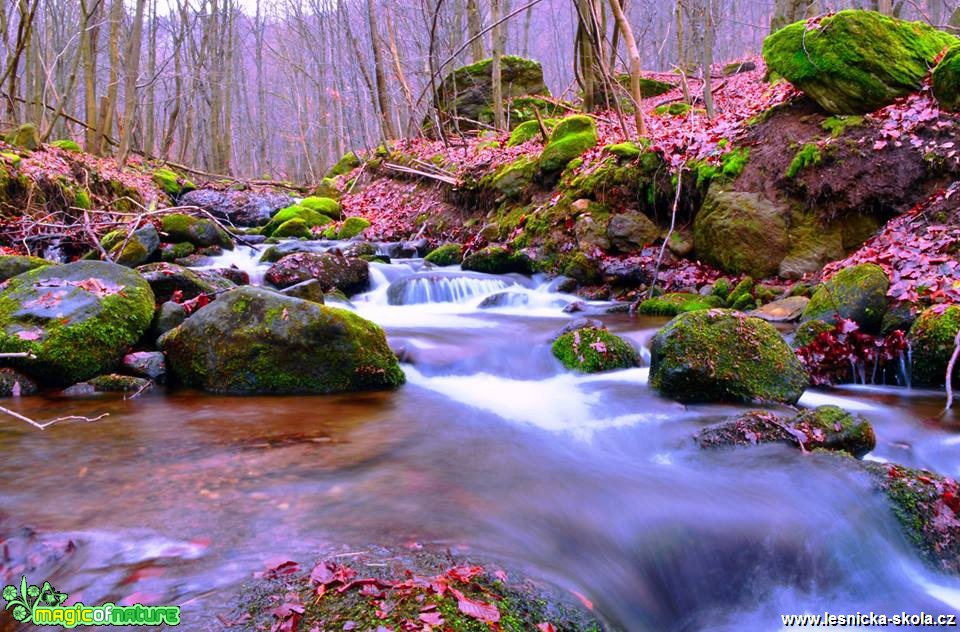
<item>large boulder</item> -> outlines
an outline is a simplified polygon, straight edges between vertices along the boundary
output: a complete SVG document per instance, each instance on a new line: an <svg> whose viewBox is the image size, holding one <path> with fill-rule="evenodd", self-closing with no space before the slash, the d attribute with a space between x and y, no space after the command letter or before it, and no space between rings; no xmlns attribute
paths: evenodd
<svg viewBox="0 0 960 632"><path fill-rule="evenodd" d="M550 174L561 171L574 159L595 146L598 141L598 136L596 126L592 118L584 115L573 115L560 120L551 134L548 142L541 153L538 164L542 172Z"/></svg>
<svg viewBox="0 0 960 632"><path fill-rule="evenodd" d="M207 211L218 219L227 221L240 226L254 226L266 223L277 210L290 206L295 201L290 195L271 191L249 191L198 189L181 195L178 203L182 206L195 206Z"/></svg>
<svg viewBox="0 0 960 632"><path fill-rule="evenodd" d="M932 80L933 93L939 102L942 108L953 112L960 111L960 44L951 48L933 71Z"/></svg>
<svg viewBox="0 0 960 632"><path fill-rule="evenodd" d="M552 344L552 352L566 368L586 373L595 373L641 366L640 355L630 343L602 328L592 327L583 327L560 335Z"/></svg>
<svg viewBox="0 0 960 632"><path fill-rule="evenodd" d="M607 226L607 237L614 248L623 253L636 253L659 238L660 230L653 221L644 214L637 211L626 212L612 216Z"/></svg>
<svg viewBox="0 0 960 632"><path fill-rule="evenodd" d="M789 242L784 209L756 193L723 190L719 185L715 184L710 187L702 207L694 220L694 235L695 249L699 258L728 272L735 274L747 274L755 278L764 278L778 273L780 264L788 250Z"/></svg>
<svg viewBox="0 0 960 632"><path fill-rule="evenodd" d="M871 112L892 102L897 98L919 89L936 57L947 47L958 42L955 37L919 22L907 22L870 11L846 10L809 21L796 22L768 36L763 45L763 55L769 69L786 79L829 112L836 114L855 114Z"/></svg>
<svg viewBox="0 0 960 632"><path fill-rule="evenodd" d="M456 69L444 78L437 92L436 105L445 116L456 120L456 126L462 130L474 129L477 122L488 125L493 123L493 100L492 59L485 59L473 64ZM514 56L502 56L501 61L501 74L504 100L529 95L550 95L546 86L541 65L536 61Z"/></svg>
<svg viewBox="0 0 960 632"><path fill-rule="evenodd" d="M827 263L843 258L845 254L843 228L840 222L824 225L817 221L812 213L794 213L791 218L788 234L789 246L786 255L779 264L779 276L785 279L797 280L806 275L818 274Z"/></svg>
<svg viewBox="0 0 960 632"><path fill-rule="evenodd" d="M285 256L271 266L264 277L271 284L282 289L310 279L316 279L322 283L325 290L336 288L348 296L364 291L369 288L369 264L364 259L347 257L334 253L312 253L307 252L292 254Z"/></svg>
<svg viewBox="0 0 960 632"><path fill-rule="evenodd" d="M322 226L332 223L332 219L324 213L296 204L282 209L273 216L270 221L261 231L265 235L279 237L290 236L282 234L286 231L280 231L280 227L283 226L289 222L298 220L308 229ZM286 232L290 232L288 228Z"/></svg>
<svg viewBox="0 0 960 632"><path fill-rule="evenodd" d="M10 278L31 270L46 266L53 265L55 263L42 258L31 256L8 255L4 256L0 256L0 283Z"/></svg>
<svg viewBox="0 0 960 632"><path fill-rule="evenodd" d="M956 335L960 329L960 305L930 307L922 312L910 328L908 336L912 360L912 383L918 386L943 387L946 381L946 370L955 346ZM952 381L955 385L960 379L960 361L952 374Z"/></svg>
<svg viewBox="0 0 960 632"><path fill-rule="evenodd" d="M807 374L797 357L773 326L763 320L730 310L714 309L689 312L676 317L655 335L651 347L650 386L665 396L685 402L726 401L741 402L762 401L795 404L808 384Z"/></svg>
<svg viewBox="0 0 960 632"><path fill-rule="evenodd" d="M861 264L843 269L835 274L827 281L818 286L802 315L801 322L819 320L833 325L840 318L854 321L863 329L874 333L879 332L882 320L887 308L886 296L890 283L884 269L875 264Z"/></svg>
<svg viewBox="0 0 960 632"><path fill-rule="evenodd" d="M82 262L38 268L11 278L0 287L0 353L29 352L36 357L18 362L39 378L58 383L74 383L108 371L118 364L129 346L137 342L150 325L154 310L154 296L147 282L134 271L114 263L95 261Z"/></svg>
<svg viewBox="0 0 960 632"><path fill-rule="evenodd" d="M379 327L351 312L281 295L262 288L242 287L222 295L218 300L200 309L159 341L174 375L186 384L212 392L233 394L328 393L389 388L402 384L405 378Z"/></svg>
<svg viewBox="0 0 960 632"><path fill-rule="evenodd" d="M149 284L158 303L163 303L172 300L176 294L180 300L187 300L195 298L201 294L205 294L211 298L218 293L234 288L236 284L228 280L211 275L203 276L194 271L179 265L161 262L141 266L136 269Z"/></svg>
<svg viewBox="0 0 960 632"><path fill-rule="evenodd" d="M161 229L167 236L165 241L177 243L186 242L198 247L219 246L229 249L234 249L234 242L230 235L214 222L207 218L191 216L186 214L177 213L163 216Z"/></svg>
<svg viewBox="0 0 960 632"><path fill-rule="evenodd" d="M160 246L160 237L155 227L150 223L130 233L124 229L115 230L108 233L101 239L101 246L107 251L111 261L130 267L136 267L148 261Z"/></svg>

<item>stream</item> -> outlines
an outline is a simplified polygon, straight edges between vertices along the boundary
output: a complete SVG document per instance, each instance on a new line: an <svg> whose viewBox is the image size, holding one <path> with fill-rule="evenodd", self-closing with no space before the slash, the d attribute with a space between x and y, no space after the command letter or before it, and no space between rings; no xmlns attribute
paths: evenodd
<svg viewBox="0 0 960 632"><path fill-rule="evenodd" d="M26 397L3 404L34 419L110 413L97 423L61 423L41 432L6 416L0 420L0 534L28 525L38 532L32 547L73 541L76 551L35 571L75 601L183 605L183 630L224 629L214 615L227 612L237 589L255 573L287 558L309 563L327 546L439 544L475 553L582 595L609 624L623 630L781 630L781 613L954 613L960 611L960 580L929 570L903 534L892 511L864 478L807 457L785 445L703 453L688 440L698 428L747 408L727 405L682 405L659 397L647 387L647 367L589 376L568 373L550 353L550 335L579 315L561 311L577 297L553 292L544 277L464 275L455 268L426 270L421 259L394 260L392 264L371 264L372 290L352 299L351 309L384 327L409 381L397 391L308 397L222 397L178 388L134 399ZM960 476L960 435L938 419L943 393L891 387L854 386L804 394L801 406L832 404L864 414L875 427L879 445L868 457ZM587 304L587 314L643 349L666 319L606 314L602 303ZM241 247L216 259L214 267L235 264L262 280L263 270L248 247Z"/></svg>

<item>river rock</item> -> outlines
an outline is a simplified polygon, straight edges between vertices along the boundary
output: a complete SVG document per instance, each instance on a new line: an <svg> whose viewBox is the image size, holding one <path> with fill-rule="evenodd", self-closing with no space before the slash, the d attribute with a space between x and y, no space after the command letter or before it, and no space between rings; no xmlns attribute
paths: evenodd
<svg viewBox="0 0 960 632"><path fill-rule="evenodd" d="M853 320L864 330L874 333L879 332L887 306L886 296L890 283L885 271L879 265L867 263L842 269L817 288L802 315L801 321L819 320L836 325L838 318Z"/></svg>
<svg viewBox="0 0 960 632"><path fill-rule="evenodd" d="M171 301L166 301L161 304L156 313L151 330L154 339L178 326L187 318L187 313L186 309L182 304Z"/></svg>
<svg viewBox="0 0 960 632"><path fill-rule="evenodd" d="M910 345L912 361L912 383L918 386L943 387L946 381L946 370L955 346L955 339L960 327L960 305L938 306L928 308L919 315L909 330L908 339ZM952 380L954 384L960 383L960 361L954 369Z"/></svg>
<svg viewBox="0 0 960 632"><path fill-rule="evenodd" d="M212 392L235 394L262 393L329 393L390 388L403 384L405 377L387 343L382 329L351 312L281 295L262 288L242 287L226 293L217 300L198 310L181 325L163 336L159 342L174 375L186 384Z"/></svg>
<svg viewBox="0 0 960 632"><path fill-rule="evenodd" d="M126 267L107 262L82 261L75 263L38 268L9 279L0 292L0 352L30 352L37 357L32 360L23 360L22 365L39 378L58 383L71 383L84 380L109 370L118 364L127 348L136 343L149 327L154 312L154 297L149 285L141 276Z"/></svg>
<svg viewBox="0 0 960 632"><path fill-rule="evenodd" d="M30 270L54 264L55 263L38 257L29 256L7 255L5 256L0 256L0 282L1 282Z"/></svg>
<svg viewBox="0 0 960 632"><path fill-rule="evenodd" d="M515 252L501 246L489 246L480 250L471 253L464 257L461 266L462 270L493 274L506 274L510 273L531 274L533 270L533 263L527 255L521 252Z"/></svg>
<svg viewBox="0 0 960 632"><path fill-rule="evenodd" d="M316 279L309 279L307 280L280 290L280 294L320 304L325 304L325 289L322 283Z"/></svg>
<svg viewBox="0 0 960 632"><path fill-rule="evenodd" d="M255 226L267 223L275 212L294 203L294 198L287 194L267 191L247 191L200 189L185 193L180 199L180 204L184 206L198 206L221 220L227 220L236 225L243 226Z"/></svg>
<svg viewBox="0 0 960 632"><path fill-rule="evenodd" d="M607 225L607 237L614 248L623 253L633 253L641 251L644 247L652 243L660 237L660 231L654 222L641 212L635 211L614 215Z"/></svg>
<svg viewBox="0 0 960 632"><path fill-rule="evenodd" d="M173 242L185 242L190 243L197 247L219 246L230 250L234 249L234 242L231 236L214 222L207 218L177 213L163 216L161 229L167 236L167 240Z"/></svg>
<svg viewBox="0 0 960 632"><path fill-rule="evenodd" d="M769 322L793 322L798 320L809 302L808 298L801 296L793 296L771 302L749 312L749 315L759 318Z"/></svg>
<svg viewBox="0 0 960 632"><path fill-rule="evenodd" d="M264 278L271 284L282 289L310 279L316 279L322 284L325 290L336 288L348 296L365 291L369 286L369 263L359 258L352 258L332 253L295 253L284 257L275 263L268 270Z"/></svg>
<svg viewBox="0 0 960 632"><path fill-rule="evenodd" d="M439 266L448 266L457 265L461 263L463 256L463 248L460 244L454 243L449 243L440 246L428 253L425 257L426 262Z"/></svg>
<svg viewBox="0 0 960 632"><path fill-rule="evenodd" d="M561 335L553 342L551 349L553 354L566 368L586 373L595 373L641 366L641 359L639 353L629 342L611 333L604 328L583 327Z"/></svg>
<svg viewBox="0 0 960 632"><path fill-rule="evenodd" d="M109 393L117 393L130 394L146 392L152 388L153 384L150 380L139 377L115 374L108 374L95 377L87 381L75 384L62 391L63 395L70 397L83 397Z"/></svg>
<svg viewBox="0 0 960 632"><path fill-rule="evenodd" d="M150 285L157 301L161 303L170 301L176 292L180 292L181 298L187 300L197 297L201 294L205 294L212 298L219 292L225 291L233 288L235 284L225 279L215 279L212 275L207 278L202 277L197 272L175 264L161 262L140 266L137 270Z"/></svg>
<svg viewBox="0 0 960 632"><path fill-rule="evenodd" d="M127 354L123 358L122 363L124 368L133 375L161 382L167 371L165 357L162 352L141 351Z"/></svg>
<svg viewBox="0 0 960 632"><path fill-rule="evenodd" d="M133 267L139 266L150 259L160 246L160 237L155 227L150 223L130 233L122 229L113 231L105 235L100 244L108 253L110 260L124 266Z"/></svg>
<svg viewBox="0 0 960 632"><path fill-rule="evenodd" d="M605 329L605 327L601 321L594 319L584 317L575 319L553 333L550 338L551 343L555 341L563 335L582 329L592 328L599 329Z"/></svg>
<svg viewBox="0 0 960 632"><path fill-rule="evenodd" d="M30 395L35 394L38 390L38 385L32 378L14 369L8 368L0 368L0 397L13 397Z"/></svg>
<svg viewBox="0 0 960 632"><path fill-rule="evenodd" d="M730 310L713 309L685 313L676 317L655 335L651 347L650 386L662 395L683 402L729 401L736 402L766 401L795 404L808 384L808 376L794 353L773 326L763 320Z"/></svg>

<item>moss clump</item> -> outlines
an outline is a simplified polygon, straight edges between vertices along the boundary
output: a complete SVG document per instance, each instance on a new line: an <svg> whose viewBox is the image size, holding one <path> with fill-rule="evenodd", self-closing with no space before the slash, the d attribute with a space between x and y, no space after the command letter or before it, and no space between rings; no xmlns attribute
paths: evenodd
<svg viewBox="0 0 960 632"><path fill-rule="evenodd" d="M219 246L230 249L234 247L233 239L214 222L209 219L180 213L175 213L164 216L161 222L161 231L166 233L169 241L174 242L188 242L198 247Z"/></svg>
<svg viewBox="0 0 960 632"><path fill-rule="evenodd" d="M464 258L462 264L462 270L494 274L501 274L514 273L529 274L533 272L533 263L528 256L520 252L514 252L502 246L490 246L475 252L471 253Z"/></svg>
<svg viewBox="0 0 960 632"><path fill-rule="evenodd" d="M51 142L50 145L67 151L74 152L81 152L82 150L79 144L75 141L66 139L56 140Z"/></svg>
<svg viewBox="0 0 960 632"><path fill-rule="evenodd" d="M513 162L507 164L497 170L489 179L481 180L481 186L488 186L497 192L499 198L512 199L519 198L532 182L537 170L537 162L528 156L522 156Z"/></svg>
<svg viewBox="0 0 960 632"><path fill-rule="evenodd" d="M275 236L274 233L282 224L294 219L299 219L309 228L332 225L332 220L326 215L314 210L311 210L299 205L293 205L280 210L273 216L268 224L263 227L261 234L269 236Z"/></svg>
<svg viewBox="0 0 960 632"><path fill-rule="evenodd" d="M825 332L834 332L835 326L820 320L812 320L801 324L796 331L793 339L792 346L796 349L811 344L818 335Z"/></svg>
<svg viewBox="0 0 960 632"><path fill-rule="evenodd" d="M334 166L330 170L326 176L332 178L347 174L359 167L363 164L359 157L352 150L342 156Z"/></svg>
<svg viewBox="0 0 960 632"><path fill-rule="evenodd" d="M173 244L163 244L161 247L161 260L165 262L175 262L180 259L187 257L195 253L196 248L192 243L186 242L181 242Z"/></svg>
<svg viewBox="0 0 960 632"><path fill-rule="evenodd" d="M689 104L681 102L676 102L674 103L666 104L655 107L653 113L659 116L682 116L688 114L692 108Z"/></svg>
<svg viewBox="0 0 960 632"><path fill-rule="evenodd" d="M302 219L294 218L283 223L273 232L272 236L278 238L294 238L309 239L313 237L309 227Z"/></svg>
<svg viewBox="0 0 960 632"><path fill-rule="evenodd" d="M788 167L785 173L785 177L791 179L795 177L806 168L818 165L822 162L823 156L819 147L816 143L806 143L797 152Z"/></svg>
<svg viewBox="0 0 960 632"><path fill-rule="evenodd" d="M742 173L749 161L750 149L744 147L731 150L721 155L717 164L695 159L689 163L691 171L695 174L697 187L702 189L707 187L714 181L728 182L734 180Z"/></svg>
<svg viewBox="0 0 960 632"><path fill-rule="evenodd" d="M808 383L808 377L799 360L774 327L765 321L728 310L714 309L684 313L676 317L655 335L651 347L650 386L664 395L683 402L714 401L748 402L757 400L793 404L799 399Z"/></svg>
<svg viewBox="0 0 960 632"><path fill-rule="evenodd" d="M323 178L318 186L311 190L309 196L312 197L322 197L337 200L343 195L332 178Z"/></svg>
<svg viewBox="0 0 960 632"><path fill-rule="evenodd" d="M832 137L837 138L841 136L848 130L861 126L865 120L863 116L853 115L845 116L830 116L821 123L821 129L830 133Z"/></svg>
<svg viewBox="0 0 960 632"><path fill-rule="evenodd" d="M463 258L463 247L459 244L452 243L442 245L428 253L424 261L439 266L447 266L460 264Z"/></svg>
<svg viewBox="0 0 960 632"><path fill-rule="evenodd" d="M359 235L371 225L371 222L365 218L354 216L346 219L341 225L336 237L341 240L345 240L350 239Z"/></svg>
<svg viewBox="0 0 960 632"><path fill-rule="evenodd" d="M105 393L134 393L149 388L150 382L143 378L117 374L105 374L89 379L84 383L92 387L96 392Z"/></svg>
<svg viewBox="0 0 960 632"><path fill-rule="evenodd" d="M116 365L130 346L137 342L150 325L154 312L154 296L147 282L133 271L113 263L94 261L85 261L70 264L37 268L10 279L0 293L0 352L31 352L36 358L20 362L32 375L60 384L70 384L107 372Z"/></svg>
<svg viewBox="0 0 960 632"><path fill-rule="evenodd" d="M950 48L934 70L932 76L932 85L934 94L943 109L955 112L960 110L960 44Z"/></svg>
<svg viewBox="0 0 960 632"><path fill-rule="evenodd" d="M343 215L341 205L335 200L330 198L310 196L300 201L297 205L303 208L320 213L335 220L341 219Z"/></svg>
<svg viewBox="0 0 960 632"><path fill-rule="evenodd" d="M574 159L595 146L598 141L597 129L593 119L584 115L574 115L563 119L559 122L551 134L550 139L540 156L539 163L541 171L548 173L555 173L561 171Z"/></svg>
<svg viewBox="0 0 960 632"><path fill-rule="evenodd" d="M530 120L522 123L515 128L511 133L506 145L508 147L514 147L530 141L536 138L542 138L539 121L535 120ZM544 119L543 124L549 135L558 124L558 119Z"/></svg>
<svg viewBox="0 0 960 632"><path fill-rule="evenodd" d="M623 143L608 145L604 148L604 150L623 160L630 160L638 158L643 151L642 147L633 142L628 141Z"/></svg>
<svg viewBox="0 0 960 632"><path fill-rule="evenodd" d="M720 307L724 304L723 300L713 295L702 296L697 294L687 293L669 293L661 296L647 299L640 304L638 310L641 314L663 316L676 316L677 314Z"/></svg>
<svg viewBox="0 0 960 632"><path fill-rule="evenodd" d="M954 348L954 341L960 326L960 305L951 305L947 307L938 306L927 309L920 314L910 329L908 338L912 352L912 381L915 385L922 386L942 387L946 381L946 369ZM952 377L953 383L957 384L960 374L960 366L956 366Z"/></svg>
<svg viewBox="0 0 960 632"><path fill-rule="evenodd" d="M76 208L85 209L92 209L92 202L88 190L81 188L79 188L74 191L74 200L73 204Z"/></svg>
<svg viewBox="0 0 960 632"><path fill-rule="evenodd" d="M907 22L870 11L847 10L819 18L815 24L800 20L772 34L763 42L763 55L769 69L781 75L833 114L858 114L871 112L890 103L896 98L918 89L937 55L945 48L958 42L955 37L918 22Z"/></svg>
<svg viewBox="0 0 960 632"><path fill-rule="evenodd" d="M627 342L604 329L592 327L578 329L564 334L555 340L552 346L552 353L569 369L587 373L595 373L640 366L640 358L635 348Z"/></svg>
<svg viewBox="0 0 960 632"><path fill-rule="evenodd" d="M887 276L882 267L875 264L861 264L843 269L817 288L803 313L801 321L818 320L833 324L840 318L852 320L865 330L871 332L878 332L887 307L886 296L890 284Z"/></svg>
<svg viewBox="0 0 960 632"><path fill-rule="evenodd" d="M152 176L154 183L170 196L175 198L189 191L197 189L191 181L185 179L181 180L177 174L170 170L165 168L159 168L154 171Z"/></svg>
<svg viewBox="0 0 960 632"><path fill-rule="evenodd" d="M19 126L7 134L4 139L6 143L18 147L32 151L37 149L40 144L40 136L37 128L33 123L28 123Z"/></svg>

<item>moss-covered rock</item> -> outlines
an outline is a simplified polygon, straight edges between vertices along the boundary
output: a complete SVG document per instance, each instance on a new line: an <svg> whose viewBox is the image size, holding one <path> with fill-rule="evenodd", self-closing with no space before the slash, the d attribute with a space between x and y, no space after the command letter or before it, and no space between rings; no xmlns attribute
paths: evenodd
<svg viewBox="0 0 960 632"><path fill-rule="evenodd" d="M196 186L189 180L181 178L171 170L164 168L158 168L152 173L153 182L172 198L176 199L181 195L196 189Z"/></svg>
<svg viewBox="0 0 960 632"><path fill-rule="evenodd" d="M684 116L688 114L692 108L689 104L681 102L675 102L673 103L660 105L654 108L653 113L658 116Z"/></svg>
<svg viewBox="0 0 960 632"><path fill-rule="evenodd" d="M490 246L471 253L464 257L461 266L463 270L493 274L501 274L514 273L529 274L533 272L533 263L527 255L521 252L515 252L501 246Z"/></svg>
<svg viewBox="0 0 960 632"><path fill-rule="evenodd" d="M501 167L488 178L481 179L481 186L488 186L496 192L497 201L519 198L532 183L537 172L537 162L528 156L522 156L516 160Z"/></svg>
<svg viewBox="0 0 960 632"><path fill-rule="evenodd" d="M911 327L908 335L912 356L912 384L919 386L943 387L946 381L946 369L955 346L954 344L957 333L960 329L960 305L930 307L921 313ZM960 361L952 376L953 383L957 384L960 379Z"/></svg>
<svg viewBox="0 0 960 632"><path fill-rule="evenodd" d="M629 141L627 142L619 143L605 146L604 150L623 160L630 160L638 158L644 150L643 148L634 142Z"/></svg>
<svg viewBox="0 0 960 632"><path fill-rule="evenodd" d="M677 293L670 293L644 300L638 308L639 313L647 315L666 316L675 316L681 313L722 307L724 302L720 297L713 295L702 296L698 294L679 292Z"/></svg>
<svg viewBox="0 0 960 632"><path fill-rule="evenodd" d="M167 235L167 240L173 242L188 242L198 247L219 246L228 249L234 249L234 240L221 228L214 222L209 219L178 213L163 216L160 229Z"/></svg>
<svg viewBox="0 0 960 632"><path fill-rule="evenodd" d="M725 190L715 182L709 189L703 205L694 222L694 239L696 252L699 258L728 272L736 274L745 273L757 278L763 278L776 274L789 246L785 209L755 193Z"/></svg>
<svg viewBox="0 0 960 632"><path fill-rule="evenodd" d="M818 335L825 332L831 332L835 330L835 325L819 320L811 320L800 324L795 333L793 338L792 345L795 349L811 344Z"/></svg>
<svg viewBox="0 0 960 632"><path fill-rule="evenodd" d="M595 373L640 366L640 355L630 343L602 328L584 327L561 335L553 342L552 349L553 354L566 368L586 373Z"/></svg>
<svg viewBox="0 0 960 632"><path fill-rule="evenodd" d="M349 151L341 157L328 173L327 177L332 178L349 173L363 164L359 157L353 151Z"/></svg>
<svg viewBox="0 0 960 632"><path fill-rule="evenodd" d="M887 306L886 296L890 283L884 269L875 264L861 264L842 269L817 288L802 316L802 321L819 320L832 324L836 324L838 317L854 321L863 329L870 332L878 332Z"/></svg>
<svg viewBox="0 0 960 632"><path fill-rule="evenodd" d="M79 144L75 141L67 139L63 139L59 140L51 141L50 145L57 148L72 152L81 152L82 150Z"/></svg>
<svg viewBox="0 0 960 632"><path fill-rule="evenodd" d="M32 151L37 149L40 144L40 136L37 127L31 123L27 123L19 126L7 134L4 138L5 142L11 145Z"/></svg>
<svg viewBox="0 0 960 632"><path fill-rule="evenodd" d="M8 280L0 293L0 352L30 352L36 357L18 362L39 378L58 383L74 383L108 371L119 362L127 348L137 342L150 325L154 309L154 296L146 281L130 269L113 263L96 261L83 261L64 265L47 266L31 270Z"/></svg>
<svg viewBox="0 0 960 632"><path fill-rule="evenodd" d="M762 320L729 310L714 309L680 314L658 332L652 340L650 386L663 395L683 402L714 401L730 401L739 402L762 401L796 403L808 384L808 377L799 360L774 327Z"/></svg>
<svg viewBox="0 0 960 632"><path fill-rule="evenodd" d="M38 257L14 255L0 256L0 283L10 278L31 270L46 266L53 265L55 263Z"/></svg>
<svg viewBox="0 0 960 632"><path fill-rule="evenodd" d="M322 283L325 290L337 288L349 296L366 290L369 285L369 264L361 258L345 257L330 253L317 253L303 252L284 256L271 266L265 275L265 280L279 288L285 288L302 282L309 279L316 279Z"/></svg>
<svg viewBox="0 0 960 632"><path fill-rule="evenodd" d="M334 199L327 197L310 196L301 200L298 205L306 209L320 213L334 220L340 220L343 216L343 212L340 203Z"/></svg>
<svg viewBox="0 0 960 632"><path fill-rule="evenodd" d="M613 215L608 222L606 232L611 245L617 250L623 253L633 253L638 252L658 239L660 235L660 229L644 213L634 211Z"/></svg>
<svg viewBox="0 0 960 632"><path fill-rule="evenodd" d="M294 218L283 223L273 232L272 236L276 238L288 238L309 239L314 236L307 224L302 219Z"/></svg>
<svg viewBox="0 0 960 632"><path fill-rule="evenodd" d="M351 239L362 234L372 223L364 217L354 216L345 219L342 223L337 233L337 239L344 240Z"/></svg>
<svg viewBox="0 0 960 632"><path fill-rule="evenodd" d="M536 120L530 120L524 122L519 125L512 131L506 144L507 147L514 147L530 141L536 138L542 139L540 122ZM549 135L559 122L558 119L544 119L543 125Z"/></svg>
<svg viewBox="0 0 960 632"><path fill-rule="evenodd" d="M98 376L71 386L63 391L65 396L79 397L109 393L143 393L153 386L150 380L140 377L116 374L108 374Z"/></svg>
<svg viewBox="0 0 960 632"><path fill-rule="evenodd" d="M235 284L224 279L205 278L196 272L179 265L164 262L148 264L138 267L137 271L149 284L158 303L164 303L171 300L177 292L183 301L195 298L201 294L205 294L212 298L218 293L234 288Z"/></svg>
<svg viewBox="0 0 960 632"><path fill-rule="evenodd" d="M381 328L351 312L281 295L262 288L242 287L222 295L218 300L197 311L179 326L162 337L160 343L177 378L186 384L213 392L235 394L330 393L391 388L404 384L405 378Z"/></svg>
<svg viewBox="0 0 960 632"><path fill-rule="evenodd" d="M329 225L334 221L329 216L316 210L309 209L298 204L284 208L278 211L261 231L261 235L274 236L274 232L282 225L291 220L300 220L309 228L319 227Z"/></svg>
<svg viewBox="0 0 960 632"><path fill-rule="evenodd" d="M127 229L119 229L106 234L101 241L101 246L106 250L111 261L130 267L136 267L148 261L160 246L160 238L153 224L147 224L129 234Z"/></svg>
<svg viewBox="0 0 960 632"><path fill-rule="evenodd" d="M425 261L438 266L448 266L460 264L463 258L463 247L459 244L451 243L439 246L426 255Z"/></svg>
<svg viewBox="0 0 960 632"><path fill-rule="evenodd" d="M816 22L800 21L785 27L766 38L763 45L763 55L769 69L785 78L828 111L835 114L857 114L871 112L919 88L935 58L947 47L958 42L955 37L919 22L907 22L874 12L857 10L847 10L817 18Z"/></svg>
<svg viewBox="0 0 960 632"><path fill-rule="evenodd" d="M933 71L932 80L933 93L943 109L954 112L960 110L960 44L951 47Z"/></svg>
<svg viewBox="0 0 960 632"><path fill-rule="evenodd" d="M160 257L163 262L174 263L181 259L188 257L196 252L196 248L192 243L186 242L162 244L160 248Z"/></svg>
<svg viewBox="0 0 960 632"><path fill-rule="evenodd" d="M597 129L593 119L584 115L573 115L560 120L550 135L550 139L539 158L539 168L546 173L555 173L564 169L571 161L596 145L598 141Z"/></svg>
<svg viewBox="0 0 960 632"><path fill-rule="evenodd" d="M795 280L809 274L816 274L828 263L843 258L845 252L843 241L842 227L839 223L824 225L819 222L814 213L794 212L791 217L788 232L789 247L786 255L780 263L778 273L781 278Z"/></svg>

